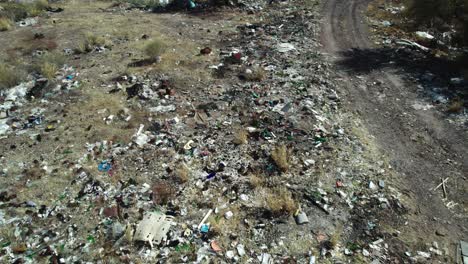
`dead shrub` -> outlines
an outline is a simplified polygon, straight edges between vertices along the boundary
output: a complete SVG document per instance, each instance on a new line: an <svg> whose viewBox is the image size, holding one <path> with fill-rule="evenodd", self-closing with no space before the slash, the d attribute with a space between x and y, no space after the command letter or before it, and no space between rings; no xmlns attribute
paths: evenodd
<svg viewBox="0 0 468 264"><path fill-rule="evenodd" d="M451 113L460 113L463 108L464 104L462 100L458 98L452 100L448 107L447 111Z"/></svg>
<svg viewBox="0 0 468 264"><path fill-rule="evenodd" d="M237 129L234 133L234 138L233 143L238 144L236 145L241 145L249 143L248 142L248 132L243 129Z"/></svg>
<svg viewBox="0 0 468 264"><path fill-rule="evenodd" d="M151 59L155 59L159 57L166 51L167 47L166 43L164 42L160 39L155 39L146 44L146 45L144 49L145 54L151 58Z"/></svg>
<svg viewBox="0 0 468 264"><path fill-rule="evenodd" d="M190 170L189 170L188 166L184 163L180 163L178 167L175 171L174 174L178 182L183 183L187 182L189 179Z"/></svg>
<svg viewBox="0 0 468 264"><path fill-rule="evenodd" d="M57 71L63 66L65 62L65 58L63 55L56 53L47 53L38 59L35 66L37 72L41 74L41 75L49 80L53 79L56 75Z"/></svg>
<svg viewBox="0 0 468 264"><path fill-rule="evenodd" d="M172 185L171 185L165 181L159 181L155 183L154 182L152 189L152 198L154 203L158 205L164 205L174 198L175 192L175 191Z"/></svg>
<svg viewBox="0 0 468 264"><path fill-rule="evenodd" d="M279 145L274 148L271 154L271 158L272 158L276 165L280 170L284 172L288 171L289 167L289 160L288 158L289 152L286 146L284 145Z"/></svg>
<svg viewBox="0 0 468 264"><path fill-rule="evenodd" d="M12 21L10 19L6 18L4 18L0 17L0 31L6 31L10 30L12 25Z"/></svg>
<svg viewBox="0 0 468 264"><path fill-rule="evenodd" d="M274 216L278 216L286 214L292 215L298 208L297 204L293 198L291 193L286 188L282 187L277 187L272 190L267 192L265 199L267 208Z"/></svg>
<svg viewBox="0 0 468 264"><path fill-rule="evenodd" d="M249 178L249 183L251 187L255 189L255 188L259 188L265 185L265 178L262 176L255 174L251 174Z"/></svg>
<svg viewBox="0 0 468 264"><path fill-rule="evenodd" d="M84 40L80 43L79 43L77 48L74 50L78 53L87 53L93 51L96 47L100 47L108 45L107 44L107 40L103 37L96 35L92 33L86 33L84 36Z"/></svg>
<svg viewBox="0 0 468 264"><path fill-rule="evenodd" d="M22 76L19 71L15 70L12 66L1 63L0 64L0 89L5 89L13 87L17 85L21 82L22 78Z"/></svg>

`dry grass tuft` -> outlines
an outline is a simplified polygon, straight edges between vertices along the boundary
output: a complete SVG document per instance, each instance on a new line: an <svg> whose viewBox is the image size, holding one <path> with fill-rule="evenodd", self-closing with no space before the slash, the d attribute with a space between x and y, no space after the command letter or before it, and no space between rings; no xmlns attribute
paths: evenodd
<svg viewBox="0 0 468 264"><path fill-rule="evenodd" d="M101 47L107 45L107 41L105 37L98 36L92 33L86 33L84 37L84 40L80 43L76 49L77 54L78 53L86 53L90 52L96 47Z"/></svg>
<svg viewBox="0 0 468 264"><path fill-rule="evenodd" d="M17 85L21 82L22 76L12 67L8 65L0 63L0 89L5 89L13 87Z"/></svg>
<svg viewBox="0 0 468 264"><path fill-rule="evenodd" d="M39 65L39 71L43 77L47 78L49 80L53 79L55 76L58 70L58 66L55 64L54 64L47 62L45 62Z"/></svg>
<svg viewBox="0 0 468 264"><path fill-rule="evenodd" d="M286 188L282 187L277 187L271 191L267 191L265 199L267 209L275 216L287 214L292 215L298 208L296 201L292 198L292 194Z"/></svg>
<svg viewBox="0 0 468 264"><path fill-rule="evenodd" d="M62 67L65 62L65 58L63 55L56 53L48 53L40 58L36 65L36 69L41 75L49 80L53 79L56 75L56 74L60 67Z"/></svg>
<svg viewBox="0 0 468 264"><path fill-rule="evenodd" d="M271 154L271 156L273 160L279 169L284 172L288 171L289 167L288 150L286 146L284 145L279 145L281 146L276 146L273 150Z"/></svg>
<svg viewBox="0 0 468 264"><path fill-rule="evenodd" d="M448 107L447 111L451 113L458 113L462 110L464 105L463 101L458 98L453 100L452 100Z"/></svg>
<svg viewBox="0 0 468 264"><path fill-rule="evenodd" d="M265 185L265 178L262 176L254 174L252 174L249 178L249 182L251 187L255 189L255 188L259 188Z"/></svg>
<svg viewBox="0 0 468 264"><path fill-rule="evenodd" d="M238 145L248 144L248 132L243 129L237 129L234 133L234 138L233 142Z"/></svg>
<svg viewBox="0 0 468 264"><path fill-rule="evenodd" d="M12 25L12 21L10 19L6 18L4 18L0 17L0 32L2 31L6 31L10 30Z"/></svg>
<svg viewBox="0 0 468 264"><path fill-rule="evenodd" d="M256 66L251 69L246 70L243 76L246 80L258 82L263 80L266 76L266 72L263 68L259 66Z"/></svg>
<svg viewBox="0 0 468 264"><path fill-rule="evenodd" d="M188 167L184 162L180 163L178 167L175 171L174 175L175 175L177 181L181 183L185 183L189 180L190 172L189 168Z"/></svg>
<svg viewBox="0 0 468 264"><path fill-rule="evenodd" d="M166 51L167 47L166 43L160 39L156 39L151 41L144 47L144 51L146 55L153 59L159 57Z"/></svg>

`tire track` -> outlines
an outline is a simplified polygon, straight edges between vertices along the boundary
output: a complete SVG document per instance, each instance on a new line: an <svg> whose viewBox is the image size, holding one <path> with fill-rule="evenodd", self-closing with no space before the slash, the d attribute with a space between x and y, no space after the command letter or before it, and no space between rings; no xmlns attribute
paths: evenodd
<svg viewBox="0 0 468 264"><path fill-rule="evenodd" d="M349 100L348 108L352 111L359 112L369 131L375 137L381 151L393 161L394 170L400 175L401 189L406 191L419 208L418 216L423 222L418 227L428 232L440 227L440 223L434 223L434 217L455 223L449 226L445 225L452 239L467 238L466 217L455 217L455 214L448 210L439 195L433 195L428 191L439 183L441 178L468 175L468 137L467 132L454 127L444 120L442 114L435 111L416 111L411 107L411 103L420 99L414 86L408 85L391 69L375 70L367 74L358 73L363 77L358 81L348 70L338 66L338 75L346 80L341 88ZM370 0L327 0L324 5L325 22L322 31L322 42L324 50L333 56L336 64L344 57L343 53L352 49L373 49L373 45L368 41L368 30L363 20L363 14ZM359 88L362 84L371 83L377 80L382 81L385 95L384 100L378 100L382 93L373 88L364 90ZM452 199L457 199L462 202L468 201L468 194L459 191L452 194ZM468 190L466 180L457 181L461 186L461 190ZM415 134L424 138L426 142L417 142L412 139ZM447 160L456 161L451 163L447 164Z"/></svg>

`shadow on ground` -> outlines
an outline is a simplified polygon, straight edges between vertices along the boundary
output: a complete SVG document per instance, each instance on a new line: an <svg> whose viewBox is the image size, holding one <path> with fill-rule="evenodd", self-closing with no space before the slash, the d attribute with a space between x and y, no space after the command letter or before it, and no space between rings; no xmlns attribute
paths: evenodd
<svg viewBox="0 0 468 264"><path fill-rule="evenodd" d="M340 54L342 59L338 63L339 67L348 72L356 74L365 74L386 69L394 69L402 72L404 76L413 77L417 79L424 89L425 95L429 95L433 101L437 98L444 97L449 101L453 99L462 100L465 107L468 107L468 81L457 82L450 79L461 77L468 69L468 61L463 59L453 60L438 58L430 54L426 54L422 52L409 49L383 48L376 48L374 49L352 49L345 51Z"/></svg>

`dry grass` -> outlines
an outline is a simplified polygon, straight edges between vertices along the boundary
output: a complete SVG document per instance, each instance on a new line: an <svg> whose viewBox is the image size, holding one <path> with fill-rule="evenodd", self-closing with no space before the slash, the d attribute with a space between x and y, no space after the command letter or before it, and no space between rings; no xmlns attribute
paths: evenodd
<svg viewBox="0 0 468 264"><path fill-rule="evenodd" d="M262 176L256 174L252 174L251 176L250 174L249 180L250 186L255 189L258 188L263 187L265 184L265 178Z"/></svg>
<svg viewBox="0 0 468 264"><path fill-rule="evenodd" d="M0 89L6 89L15 86L21 82L22 77L19 72L15 70L12 66L0 63Z"/></svg>
<svg viewBox="0 0 468 264"><path fill-rule="evenodd" d="M234 138L233 142L238 145L248 144L248 132L243 129L236 129L234 133Z"/></svg>
<svg viewBox="0 0 468 264"><path fill-rule="evenodd" d="M12 21L10 19L6 18L1 18L0 16L0 31L6 31L10 30L12 25Z"/></svg>
<svg viewBox="0 0 468 264"><path fill-rule="evenodd" d="M266 204L266 208L275 216L287 214L292 215L298 208L296 201L292 198L292 194L286 188L282 187L278 187L271 190L267 190L265 200Z"/></svg>
<svg viewBox="0 0 468 264"><path fill-rule="evenodd" d="M43 77L47 78L49 80L53 79L55 76L58 70L58 66L54 64L47 62L43 62L39 67L39 71Z"/></svg>
<svg viewBox="0 0 468 264"><path fill-rule="evenodd" d="M284 145L279 145L281 146L276 146L273 150L271 154L271 158L272 158L276 165L280 170L284 172L288 171L289 167L289 160L288 158L289 152L286 146Z"/></svg>
<svg viewBox="0 0 468 264"><path fill-rule="evenodd" d="M259 66L256 66L251 69L246 71L244 75L244 78L249 81L257 81L255 82L262 81L266 76L266 72L263 68Z"/></svg>
<svg viewBox="0 0 468 264"><path fill-rule="evenodd" d="M84 36L84 40L80 43L79 44L75 51L78 53L86 53L90 52L96 47L101 47L107 45L108 42L106 38L99 36L95 34L87 32Z"/></svg>
<svg viewBox="0 0 468 264"><path fill-rule="evenodd" d="M185 163L181 162L183 163L178 164L178 168L175 170L174 175L175 176L177 181L181 183L184 183L188 181L190 176L190 171L188 167Z"/></svg>
<svg viewBox="0 0 468 264"><path fill-rule="evenodd" d="M458 98L453 100L452 100L448 107L447 111L451 113L458 113L462 110L464 105L463 101Z"/></svg>
<svg viewBox="0 0 468 264"><path fill-rule="evenodd" d="M36 69L41 75L49 80L53 79L56 75L56 74L59 69L59 68L63 66L65 62L65 58L63 55L56 53L48 53L40 58L36 64Z"/></svg>
<svg viewBox="0 0 468 264"><path fill-rule="evenodd" d="M146 44L145 48L144 46L144 51L146 55L153 59L159 57L166 51L167 47L167 45L163 40L159 39L155 39Z"/></svg>

